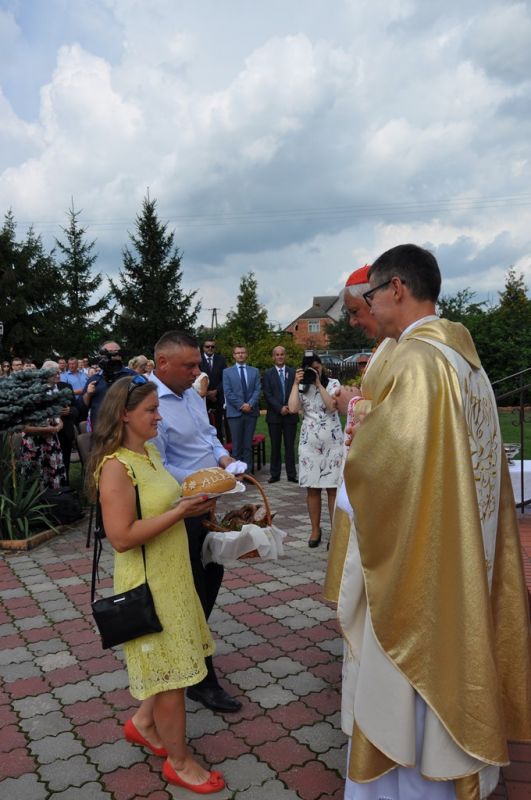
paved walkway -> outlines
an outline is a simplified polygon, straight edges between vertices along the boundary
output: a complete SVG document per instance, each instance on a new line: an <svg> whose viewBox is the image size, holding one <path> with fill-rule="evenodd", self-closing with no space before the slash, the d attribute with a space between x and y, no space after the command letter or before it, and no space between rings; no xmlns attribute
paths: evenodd
<svg viewBox="0 0 531 800"><path fill-rule="evenodd" d="M308 528L304 491L284 481L267 488L278 526L289 531L285 558L278 562L243 561L227 572L211 625L218 642L216 662L225 686L243 701L243 709L235 715L217 715L188 700L188 733L193 750L208 762L223 769L229 789L215 796L223 800L314 800L342 797L346 739L339 728L341 647L333 609L319 597L326 559L326 547L310 550L306 544ZM187 798L198 796L166 785L161 778L161 760L123 741L121 726L130 715L134 704L127 690L127 679L119 652L102 650L88 609L91 553L84 548L85 523L27 554L0 556L0 675L4 682L0 694L0 800L117 800ZM512 761L494 797L522 800L531 798L531 744L512 747ZM112 560L108 551L102 559L102 573L109 575Z"/></svg>

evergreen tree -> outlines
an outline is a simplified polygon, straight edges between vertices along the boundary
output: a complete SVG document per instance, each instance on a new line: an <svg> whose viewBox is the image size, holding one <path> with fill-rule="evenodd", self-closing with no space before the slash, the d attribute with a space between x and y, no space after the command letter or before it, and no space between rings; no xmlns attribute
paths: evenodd
<svg viewBox="0 0 531 800"><path fill-rule="evenodd" d="M231 340L233 345L238 344L249 346L270 334L270 326L267 319L267 311L264 306L259 303L257 293L257 282L255 274L251 272L241 278L236 309L228 312L225 328L225 336Z"/></svg>
<svg viewBox="0 0 531 800"><path fill-rule="evenodd" d="M362 329L357 326L355 327L350 326L348 314L343 313L337 322L332 322L326 325L326 333L329 339L329 349L349 352L353 351L370 349L373 345L374 341L368 339Z"/></svg>
<svg viewBox="0 0 531 800"><path fill-rule="evenodd" d="M59 264L62 284L61 309L62 327L68 346L68 352L63 353L64 345L58 344L59 351L64 355L85 356L97 350L97 344L104 336L110 322L109 299L105 296L91 303L91 297L101 286L103 279L100 273L93 274L92 269L97 257L93 252L95 241L88 242L85 238L86 229L81 226L78 219L81 211L75 211L73 206L68 210L69 224L67 228L62 228L66 238L64 243L56 238L56 243L62 258Z"/></svg>
<svg viewBox="0 0 531 800"><path fill-rule="evenodd" d="M143 202L142 211L136 218L136 235L130 234L134 252L125 246L123 253L123 269L119 272L120 282L111 281L112 293L120 305L117 326L118 339L132 352L142 352L151 348L164 332L171 329L193 330L201 305L194 302L196 291L185 293L182 289L181 255L174 243L174 232L167 232L167 225L160 222L156 212L156 201L146 197Z"/></svg>
<svg viewBox="0 0 531 800"><path fill-rule="evenodd" d="M4 325L3 350L7 355L30 356L38 361L50 356L53 351L53 344L60 330L59 325L58 302L60 294L60 275L52 254L46 254L41 239L30 229L24 241L18 242L16 238L16 225L13 214L10 210L6 215L0 233L0 318Z"/></svg>

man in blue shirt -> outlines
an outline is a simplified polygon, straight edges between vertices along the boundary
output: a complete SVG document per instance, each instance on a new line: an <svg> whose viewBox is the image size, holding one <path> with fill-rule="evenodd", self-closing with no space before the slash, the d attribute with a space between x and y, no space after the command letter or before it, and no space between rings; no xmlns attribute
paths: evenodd
<svg viewBox="0 0 531 800"><path fill-rule="evenodd" d="M155 346L155 357L156 369L150 378L157 386L159 398L159 409L162 419L158 426L158 434L154 441L160 452L165 467L180 484L188 474L200 469L217 466L225 467L234 460L219 441L215 429L209 422L204 401L191 386L200 373L200 352L196 339L181 331L170 331L162 336ZM215 603L223 577L223 566L212 562L204 567L201 557L203 542L208 532L202 524L206 516L185 519L195 587L207 619ZM207 676L202 682L187 689L187 696L214 710L238 711L242 704L230 696L219 684L212 661L212 657L206 657Z"/></svg>
<svg viewBox="0 0 531 800"><path fill-rule="evenodd" d="M61 381L68 383L72 388L76 398L82 396L85 386L87 378L86 374L78 369L78 360L75 356L68 359L68 368L61 377Z"/></svg>

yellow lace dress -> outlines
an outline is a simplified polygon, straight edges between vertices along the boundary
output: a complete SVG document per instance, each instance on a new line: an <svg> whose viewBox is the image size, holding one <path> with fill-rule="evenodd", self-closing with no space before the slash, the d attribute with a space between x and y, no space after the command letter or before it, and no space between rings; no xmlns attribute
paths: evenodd
<svg viewBox="0 0 531 800"><path fill-rule="evenodd" d="M158 693L195 684L206 676L204 657L213 653L214 645L193 581L185 525L180 521L145 544L147 578L154 600L157 613L163 628L162 632L144 636L123 644L132 696L141 700ZM105 460L116 458L124 465L133 483L138 485L143 519L154 517L167 510L180 493L179 485L163 465L156 447L148 442L145 456L122 447L104 458L95 474L97 478ZM141 546L122 553L115 552L114 573L114 591L118 593L132 588L144 582L144 570Z"/></svg>

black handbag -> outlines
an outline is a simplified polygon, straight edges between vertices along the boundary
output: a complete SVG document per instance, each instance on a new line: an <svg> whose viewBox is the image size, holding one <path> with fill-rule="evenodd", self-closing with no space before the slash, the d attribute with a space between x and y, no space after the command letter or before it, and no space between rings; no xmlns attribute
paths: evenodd
<svg viewBox="0 0 531 800"><path fill-rule="evenodd" d="M102 519L98 492L91 589L91 602L92 612L102 640L102 647L106 649L148 634L161 632L163 628L157 615L151 591L147 582L145 546L141 545L144 566L145 582L136 587L119 594L95 600L95 588L98 571L98 564L102 549L102 541L106 536ZM142 519L138 489L135 484L137 514L137 518Z"/></svg>

